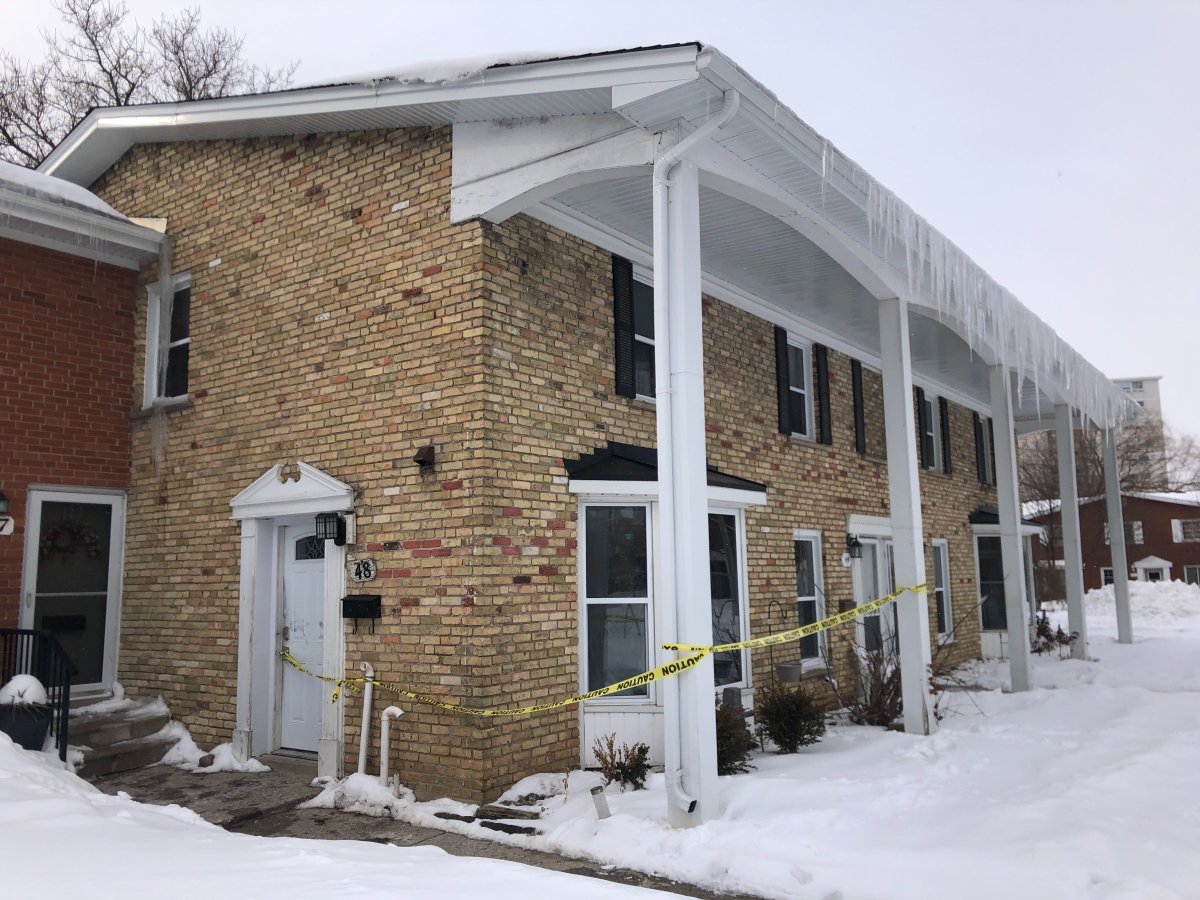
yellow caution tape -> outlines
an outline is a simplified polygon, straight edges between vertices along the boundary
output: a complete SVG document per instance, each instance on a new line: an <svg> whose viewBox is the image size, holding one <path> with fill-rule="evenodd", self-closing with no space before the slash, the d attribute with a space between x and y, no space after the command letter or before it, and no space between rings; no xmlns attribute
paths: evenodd
<svg viewBox="0 0 1200 900"><path fill-rule="evenodd" d="M337 678L317 674L309 670L284 647L281 651L281 658L298 671L335 686L330 702L336 702L342 691L358 693L361 685L368 683L414 701L461 714L483 717L508 717L534 713L570 705L620 692L674 676L694 667L709 653L770 646L801 639L875 611L892 602L906 592L925 593L927 588L923 585L901 588L886 596L814 623L774 635L738 642L713 646L678 644L662 644L662 648L688 654L678 659L658 666L610 685L588 692L557 700L520 708L477 708L444 702L428 695L418 693L389 682L361 677Z"/></svg>
<svg viewBox="0 0 1200 900"><path fill-rule="evenodd" d="M665 643L661 645L664 649L690 653L703 652L712 653L743 649L757 649L798 640L851 621L858 617L869 614L892 602L907 592L922 594L926 592L926 584L899 588L892 593L846 611L813 623L773 635L719 645L698 645L674 643Z"/></svg>

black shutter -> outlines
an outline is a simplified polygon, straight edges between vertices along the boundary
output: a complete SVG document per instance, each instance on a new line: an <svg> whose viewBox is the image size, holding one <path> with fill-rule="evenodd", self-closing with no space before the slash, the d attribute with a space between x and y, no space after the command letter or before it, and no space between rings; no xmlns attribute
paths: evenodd
<svg viewBox="0 0 1200 900"><path fill-rule="evenodd" d="M939 397L940 438L942 445L942 469L945 474L952 474L951 447L951 433L948 401L943 397Z"/></svg>
<svg viewBox="0 0 1200 900"><path fill-rule="evenodd" d="M788 342L786 329L774 327L775 346L779 432L789 436L792 432L789 420L789 399L790 387Z"/></svg>
<svg viewBox="0 0 1200 900"><path fill-rule="evenodd" d="M989 484L996 485L996 455L994 425L994 420L989 418L988 423L988 450L991 462L991 471L992 475Z"/></svg>
<svg viewBox="0 0 1200 900"><path fill-rule="evenodd" d="M862 374L862 363L857 360L852 360L851 365L855 437L855 451L860 455L866 455L865 414L865 407Z"/></svg>
<svg viewBox="0 0 1200 900"><path fill-rule="evenodd" d="M914 391L917 410L917 423L918 429L917 442L921 468L928 468L929 464L926 449L926 435L928 427L928 422L925 407L925 394L923 389L915 386Z"/></svg>
<svg viewBox="0 0 1200 900"><path fill-rule="evenodd" d="M977 478L980 483L987 484L986 449L986 440L982 420L978 412L972 411L972 418L975 447Z"/></svg>
<svg viewBox="0 0 1200 900"><path fill-rule="evenodd" d="M832 432L830 398L828 358L828 349L823 345L814 343L813 348L816 372L816 390L818 406L818 439L819 443L828 445L832 444Z"/></svg>
<svg viewBox="0 0 1200 900"><path fill-rule="evenodd" d="M633 287L632 265L630 261L614 255L612 259L615 349L615 386L617 395L632 398L636 396L634 354Z"/></svg>

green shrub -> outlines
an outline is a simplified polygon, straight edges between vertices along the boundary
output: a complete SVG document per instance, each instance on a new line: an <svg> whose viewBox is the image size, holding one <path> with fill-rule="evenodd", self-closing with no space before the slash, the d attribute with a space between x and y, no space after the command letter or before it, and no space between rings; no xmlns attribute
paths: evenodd
<svg viewBox="0 0 1200 900"><path fill-rule="evenodd" d="M746 725L743 709L739 708L717 705L716 710L717 765L720 776L748 772L752 767L749 762L750 751L758 746Z"/></svg>
<svg viewBox="0 0 1200 900"><path fill-rule="evenodd" d="M649 748L645 743L638 743L632 746L622 743L619 748L615 744L615 733L595 740L593 750L606 785L616 781L621 785L623 791L628 784L635 790L643 789L649 770L648 758Z"/></svg>
<svg viewBox="0 0 1200 900"><path fill-rule="evenodd" d="M799 689L791 690L774 683L764 691L755 703L755 718L762 731L779 749L780 753L795 753L800 747L817 743L826 732L825 714L804 691Z"/></svg>

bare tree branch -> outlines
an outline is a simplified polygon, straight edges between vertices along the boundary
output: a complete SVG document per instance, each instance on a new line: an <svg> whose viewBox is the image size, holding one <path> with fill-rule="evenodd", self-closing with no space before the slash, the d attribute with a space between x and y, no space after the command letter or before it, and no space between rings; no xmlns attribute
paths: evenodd
<svg viewBox="0 0 1200 900"><path fill-rule="evenodd" d="M0 53L0 159L32 167L38 165L92 107L201 99L281 89L290 85L299 62L276 69L261 68L244 60L243 38L231 29L202 27L199 9L187 9L173 17L163 16L147 29L130 18L126 4L113 0L61 0L55 5L66 26L63 33L43 32L47 55L42 63L32 65Z"/></svg>

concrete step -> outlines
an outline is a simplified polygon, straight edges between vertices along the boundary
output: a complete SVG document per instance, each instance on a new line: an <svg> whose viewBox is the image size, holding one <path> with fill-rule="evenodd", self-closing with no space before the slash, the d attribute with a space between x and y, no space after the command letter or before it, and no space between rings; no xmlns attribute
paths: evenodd
<svg viewBox="0 0 1200 900"><path fill-rule="evenodd" d="M69 740L72 745L99 748L155 734L168 724L170 717L165 705L159 704L147 704L111 714L92 716L82 715L72 716L69 725Z"/></svg>
<svg viewBox="0 0 1200 900"><path fill-rule="evenodd" d="M171 747L177 743L176 738L154 734L85 751L83 764L77 773L80 777L87 779L146 767L159 762Z"/></svg>

